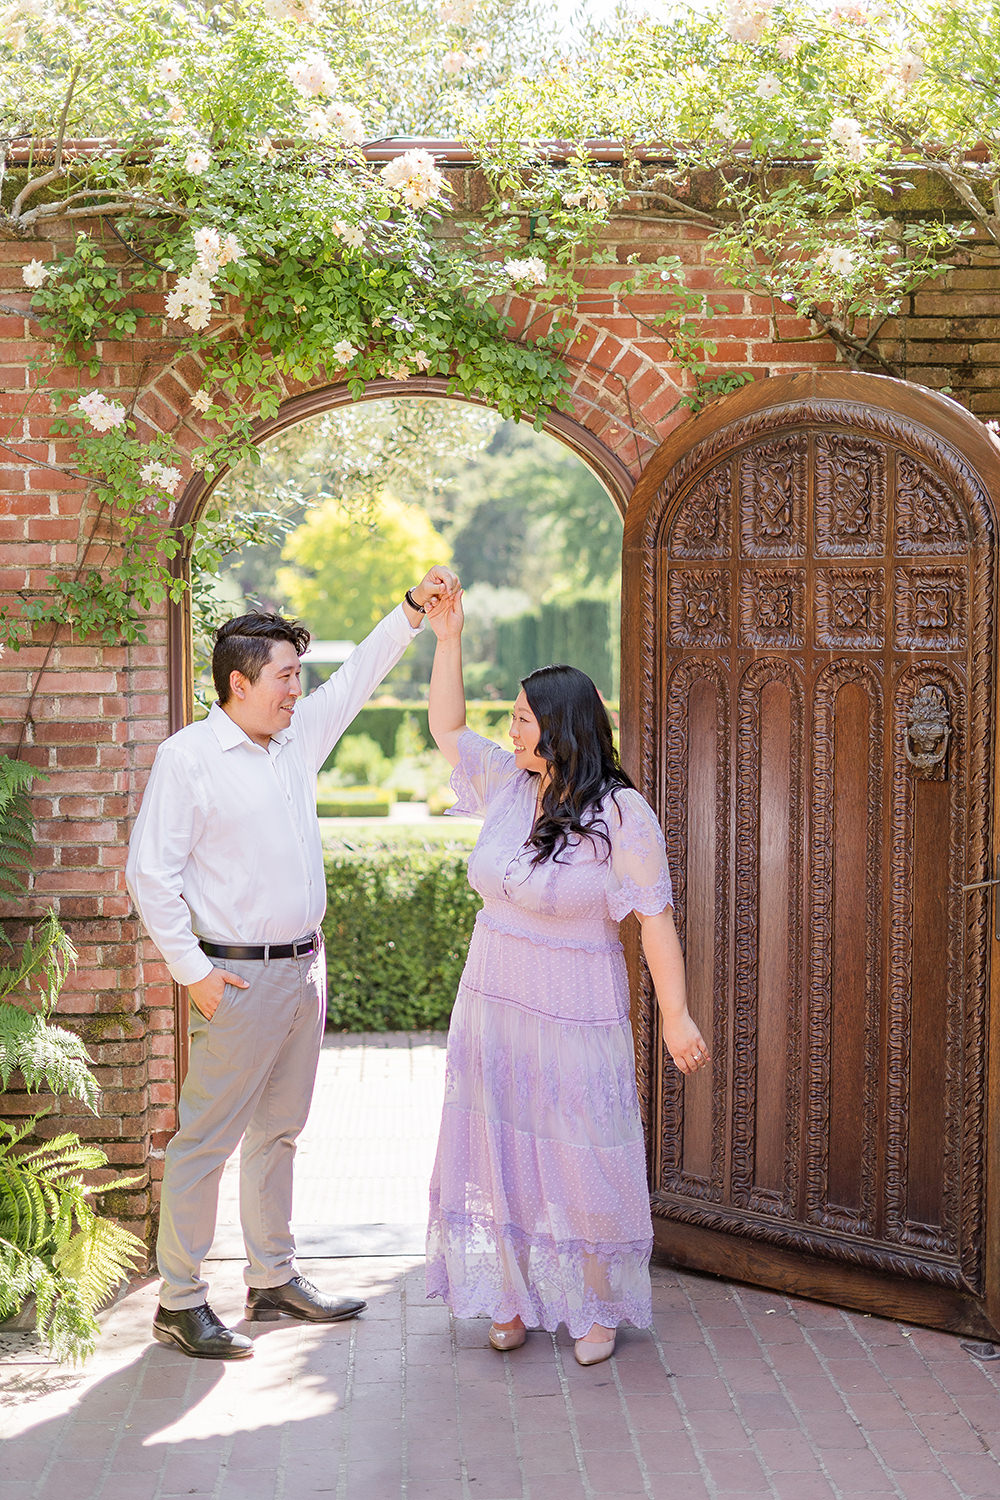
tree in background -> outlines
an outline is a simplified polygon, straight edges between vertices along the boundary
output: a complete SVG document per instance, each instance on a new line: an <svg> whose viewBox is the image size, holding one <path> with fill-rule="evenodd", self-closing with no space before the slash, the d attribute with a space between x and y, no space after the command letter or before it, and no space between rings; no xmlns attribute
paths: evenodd
<svg viewBox="0 0 1000 1500"><path fill-rule="evenodd" d="M241 594L248 604L300 613L319 637L357 639L418 574L402 560L368 614L340 607L345 577L360 590L368 586L370 561L358 553L359 573L353 574L358 543L384 530L378 495L383 486L411 515L423 514L467 586L469 689L474 694L506 697L529 666L509 658L499 667L498 626L523 615L538 623L544 605L546 624L541 633L526 620L506 640L566 641L559 656L577 658L580 640L616 634L616 623L580 633L575 607L581 598L602 600L616 618L620 571L621 519L592 473L557 440L478 408L430 399L401 399L336 410L301 424L265 445L260 467L242 466L215 494L222 518L231 503L242 516L273 505L274 538L257 547L234 546L219 603L229 614ZM390 689L406 694L423 690L430 675L430 644L421 642L391 674ZM598 659L579 661L610 690L613 673L605 639Z"/></svg>
<svg viewBox="0 0 1000 1500"><path fill-rule="evenodd" d="M385 494L378 503L369 526L350 517L336 500L327 500L308 512L303 523L291 533L282 552L287 564L278 570L276 583L293 613L303 618L316 638L359 641L388 613L435 562L448 562L451 551L423 510Z"/></svg>

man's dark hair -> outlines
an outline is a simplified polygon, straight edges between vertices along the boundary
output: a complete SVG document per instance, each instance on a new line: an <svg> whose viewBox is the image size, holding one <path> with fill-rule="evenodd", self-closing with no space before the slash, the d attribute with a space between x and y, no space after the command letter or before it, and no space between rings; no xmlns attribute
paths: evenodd
<svg viewBox="0 0 1000 1500"><path fill-rule="evenodd" d="M212 659L213 679L220 706L225 704L231 696L230 679L232 671L238 671L251 683L256 682L271 655L272 641L287 641L293 645L298 656L302 656L310 643L310 632L297 621L287 619L275 613L252 612L228 621L217 630Z"/></svg>

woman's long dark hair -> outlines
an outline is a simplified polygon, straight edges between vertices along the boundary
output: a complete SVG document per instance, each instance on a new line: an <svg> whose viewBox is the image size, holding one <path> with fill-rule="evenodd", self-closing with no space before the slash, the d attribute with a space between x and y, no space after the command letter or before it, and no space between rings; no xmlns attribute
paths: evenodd
<svg viewBox="0 0 1000 1500"><path fill-rule="evenodd" d="M610 838L597 811L604 796L618 788L634 786L621 766L613 741L610 718L594 683L584 672L567 665L551 665L534 671L520 683L541 732L535 753L550 764L550 776L529 843L535 850L532 864L557 859L573 834L602 840L610 854Z"/></svg>

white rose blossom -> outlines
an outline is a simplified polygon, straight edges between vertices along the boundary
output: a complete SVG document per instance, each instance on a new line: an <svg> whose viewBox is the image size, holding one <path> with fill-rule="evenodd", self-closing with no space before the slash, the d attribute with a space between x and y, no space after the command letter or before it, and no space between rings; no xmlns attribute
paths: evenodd
<svg viewBox="0 0 1000 1500"><path fill-rule="evenodd" d="M98 392L90 392L75 404L96 432L103 433L123 424L126 418L125 407L120 403L108 399Z"/></svg>
<svg viewBox="0 0 1000 1500"><path fill-rule="evenodd" d="M332 226L334 232L348 247L356 249L361 248L364 243L364 234L360 227L341 220L335 220Z"/></svg>
<svg viewBox="0 0 1000 1500"><path fill-rule="evenodd" d="M779 56L783 61L790 61L797 55L801 48L802 42L800 38L794 35L788 35L778 39L776 43L776 49Z"/></svg>
<svg viewBox="0 0 1000 1500"><path fill-rule="evenodd" d="M769 73L762 77L757 84L756 92L761 99L766 101L775 98L781 91L781 81L775 74Z"/></svg>
<svg viewBox="0 0 1000 1500"><path fill-rule="evenodd" d="M322 6L319 0L263 0L263 10L270 19L278 21L290 21L300 25L317 24L322 18Z"/></svg>
<svg viewBox="0 0 1000 1500"><path fill-rule="evenodd" d="M327 123L339 133L345 145L356 145L362 142L365 135L362 116L356 107L344 101L333 101L326 109Z"/></svg>
<svg viewBox="0 0 1000 1500"><path fill-rule="evenodd" d="M454 50L445 53L441 59L441 66L443 71L450 76L455 76L463 72L469 64L469 57L464 51Z"/></svg>
<svg viewBox="0 0 1000 1500"><path fill-rule="evenodd" d="M754 44L760 41L767 27L775 0L727 0L726 15L724 30L732 40L743 43Z"/></svg>
<svg viewBox="0 0 1000 1500"><path fill-rule="evenodd" d="M502 266L513 284L545 285L549 276L545 264L539 257L528 257L523 259L506 259Z"/></svg>
<svg viewBox="0 0 1000 1500"><path fill-rule="evenodd" d="M184 120L186 112L182 103L178 96L172 94L167 96L168 110L167 108L166 117L169 122L175 124L179 124Z"/></svg>
<svg viewBox="0 0 1000 1500"><path fill-rule="evenodd" d="M308 140L322 140L329 132L329 123L325 110L321 107L314 107L307 112L302 128L302 135Z"/></svg>
<svg viewBox="0 0 1000 1500"><path fill-rule="evenodd" d="M330 97L335 89L337 80L329 64L320 52L312 51L287 66L286 73L294 88L305 97Z"/></svg>
<svg viewBox="0 0 1000 1500"><path fill-rule="evenodd" d="M147 485L158 487L173 493L182 477L182 470L153 461L143 466L140 472L142 478Z"/></svg>
<svg viewBox="0 0 1000 1500"><path fill-rule="evenodd" d="M846 277L852 274L856 268L856 260L851 251L845 246L833 246L823 249L817 257L817 261L831 271L834 275Z"/></svg>
<svg viewBox="0 0 1000 1500"><path fill-rule="evenodd" d="M438 0L438 16L444 22L461 26L467 25L473 18L475 10L474 0Z"/></svg>
<svg viewBox="0 0 1000 1500"><path fill-rule="evenodd" d="M918 81L925 71L926 65L922 57L913 50L907 49L896 60L892 71L904 88L908 88L914 83Z"/></svg>
<svg viewBox="0 0 1000 1500"><path fill-rule="evenodd" d="M172 84L179 81L183 73L183 67L180 59L174 56L163 59L156 65L155 72L158 82L162 84Z"/></svg>
<svg viewBox="0 0 1000 1500"><path fill-rule="evenodd" d="M33 289L41 287L50 273L50 269L41 259L33 259L22 267L21 274L24 285Z"/></svg>
<svg viewBox="0 0 1000 1500"><path fill-rule="evenodd" d="M203 148L194 147L187 152L184 163L185 170L194 176L201 176L207 171L211 164L211 154Z"/></svg>
<svg viewBox="0 0 1000 1500"><path fill-rule="evenodd" d="M435 166L432 155L424 149L412 149L389 161L381 170L381 177L388 188L398 190L404 201L409 207L417 209L424 207L434 198L442 195L446 187L445 179Z"/></svg>
<svg viewBox="0 0 1000 1500"><path fill-rule="evenodd" d="M175 320L183 319L193 330L198 331L208 326L211 318L213 293L211 283L206 274L197 264L190 274L179 276L174 287L168 294L165 301L165 309L168 317Z"/></svg>
<svg viewBox="0 0 1000 1500"><path fill-rule="evenodd" d="M828 134L831 141L840 147L849 160L860 161L864 151L864 141L860 124L856 121L847 117L834 117L830 123Z"/></svg>
<svg viewBox="0 0 1000 1500"><path fill-rule="evenodd" d="M350 341L343 339L333 345L331 351L334 357L341 366L345 366L353 361L359 351Z"/></svg>
<svg viewBox="0 0 1000 1500"><path fill-rule="evenodd" d="M195 410L202 414L206 414L212 404L212 399L207 391L200 389L192 394L191 399L191 404Z"/></svg>

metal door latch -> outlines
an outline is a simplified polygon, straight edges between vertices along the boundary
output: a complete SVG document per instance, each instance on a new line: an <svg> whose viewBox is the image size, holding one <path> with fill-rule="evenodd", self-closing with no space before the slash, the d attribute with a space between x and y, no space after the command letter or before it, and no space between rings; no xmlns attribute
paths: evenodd
<svg viewBox="0 0 1000 1500"><path fill-rule="evenodd" d="M995 874L994 878L963 885L961 889L963 893L997 887L1000 883L1000 855L998 855L995 864ZM994 896L994 935L997 941L1000 942L1000 902Z"/></svg>

